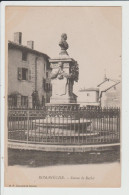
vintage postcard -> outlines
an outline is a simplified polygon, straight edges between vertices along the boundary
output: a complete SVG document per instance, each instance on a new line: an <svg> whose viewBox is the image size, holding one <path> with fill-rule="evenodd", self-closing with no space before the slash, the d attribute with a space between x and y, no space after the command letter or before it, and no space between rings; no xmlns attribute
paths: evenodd
<svg viewBox="0 0 129 195"><path fill-rule="evenodd" d="M53 187L116 188L121 187L121 113L122 106L121 102L122 90L122 6L119 6L31 6L6 6L5 11L5 58L6 74L5 78L6 82L5 133L5 158L4 181L5 187Z"/></svg>

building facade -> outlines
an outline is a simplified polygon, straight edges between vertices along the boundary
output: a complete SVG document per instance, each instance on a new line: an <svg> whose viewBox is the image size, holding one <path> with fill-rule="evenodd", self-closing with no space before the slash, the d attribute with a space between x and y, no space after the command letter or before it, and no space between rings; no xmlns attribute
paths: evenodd
<svg viewBox="0 0 129 195"><path fill-rule="evenodd" d="M90 88L86 89L83 89L79 90L78 95L78 102L80 105L81 106L99 106L99 89L97 88Z"/></svg>
<svg viewBox="0 0 129 195"><path fill-rule="evenodd" d="M105 77L103 81L96 87L98 88L93 88L83 89L79 90L78 95L78 104L79 102L81 106L94 106L111 107L121 107L121 81L119 80L115 80L108 78Z"/></svg>
<svg viewBox="0 0 129 195"><path fill-rule="evenodd" d="M103 84L100 87L100 96L99 94L100 102L102 107L121 107L121 82L119 81L114 81L113 84L110 80L110 79L108 80Z"/></svg>
<svg viewBox="0 0 129 195"><path fill-rule="evenodd" d="M36 50L34 50L34 43L33 41L29 41L27 42L27 46L23 46L22 43L22 33L18 32L19 33L14 33L14 41L8 41L8 106L11 107L29 107L31 108L37 106L42 106L50 102L51 90L50 71L49 58L50 57L45 54Z"/></svg>

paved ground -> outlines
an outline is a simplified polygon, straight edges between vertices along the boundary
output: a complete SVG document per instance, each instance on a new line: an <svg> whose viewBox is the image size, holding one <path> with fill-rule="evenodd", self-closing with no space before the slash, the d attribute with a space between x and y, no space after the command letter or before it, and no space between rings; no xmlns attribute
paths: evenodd
<svg viewBox="0 0 129 195"><path fill-rule="evenodd" d="M18 165L30 167L44 167L48 166L67 165L76 165L95 164L99 164L116 162L120 162L120 153L119 148L114 151L94 152L75 153L59 152L52 152L32 151L27 151L23 150L9 149L8 152L8 165L11 166Z"/></svg>

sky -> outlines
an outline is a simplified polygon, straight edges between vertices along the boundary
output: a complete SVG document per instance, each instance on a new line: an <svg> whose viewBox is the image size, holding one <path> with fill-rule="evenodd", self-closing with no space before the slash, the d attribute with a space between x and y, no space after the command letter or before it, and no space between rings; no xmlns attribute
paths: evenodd
<svg viewBox="0 0 129 195"><path fill-rule="evenodd" d="M45 53L52 58L57 57L60 51L60 48L58 44L61 38L61 33L66 33L68 37L67 41L69 45L69 49L67 51L71 57L78 61L79 67L79 82L74 84L74 91L76 92L78 89L83 88L95 87L103 81L104 75L106 71L107 77L114 79L120 79L121 71L122 49L122 11L121 7L16 7L6 6L6 40L14 41L14 32L22 32L22 44L26 45L28 40L34 40L34 49Z"/></svg>

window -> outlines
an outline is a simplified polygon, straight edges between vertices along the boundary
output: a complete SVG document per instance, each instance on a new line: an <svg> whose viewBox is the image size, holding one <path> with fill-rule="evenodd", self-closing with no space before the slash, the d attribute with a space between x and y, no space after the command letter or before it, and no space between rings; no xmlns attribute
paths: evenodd
<svg viewBox="0 0 129 195"><path fill-rule="evenodd" d="M47 80L43 78L43 87L44 91L48 92L52 90L52 88L51 84L46 81Z"/></svg>
<svg viewBox="0 0 129 195"><path fill-rule="evenodd" d="M22 59L23 61L27 61L27 52L26 51L22 51Z"/></svg>
<svg viewBox="0 0 129 195"><path fill-rule="evenodd" d="M18 80L29 80L30 82L31 78L31 70L29 70L26 68L18 68Z"/></svg>
<svg viewBox="0 0 129 195"><path fill-rule="evenodd" d="M50 91L50 83L48 83L48 91Z"/></svg>
<svg viewBox="0 0 129 195"><path fill-rule="evenodd" d="M43 77L43 89L46 90L46 81Z"/></svg>
<svg viewBox="0 0 129 195"><path fill-rule="evenodd" d="M28 69L24 68L22 68L22 80L28 80Z"/></svg>
<svg viewBox="0 0 129 195"><path fill-rule="evenodd" d="M42 106L45 106L45 99L43 95L42 98Z"/></svg>
<svg viewBox="0 0 129 195"><path fill-rule="evenodd" d="M28 107L28 96L21 96L21 106L24 107Z"/></svg>
<svg viewBox="0 0 129 195"><path fill-rule="evenodd" d="M45 67L46 65L44 62L44 73L46 69Z"/></svg>
<svg viewBox="0 0 129 195"><path fill-rule="evenodd" d="M46 72L46 78L48 78L48 72Z"/></svg>
<svg viewBox="0 0 129 195"><path fill-rule="evenodd" d="M47 94L46 99L46 103L50 103L50 98Z"/></svg>
<svg viewBox="0 0 129 195"><path fill-rule="evenodd" d="M17 107L17 96L15 95L9 95L8 98L8 106L11 107Z"/></svg>
<svg viewBox="0 0 129 195"><path fill-rule="evenodd" d="M50 91L52 91L52 84L50 82Z"/></svg>
<svg viewBox="0 0 129 195"><path fill-rule="evenodd" d="M46 91L49 91L49 83L46 83Z"/></svg>
<svg viewBox="0 0 129 195"><path fill-rule="evenodd" d="M50 90L50 83L46 83L46 91L49 92Z"/></svg>

